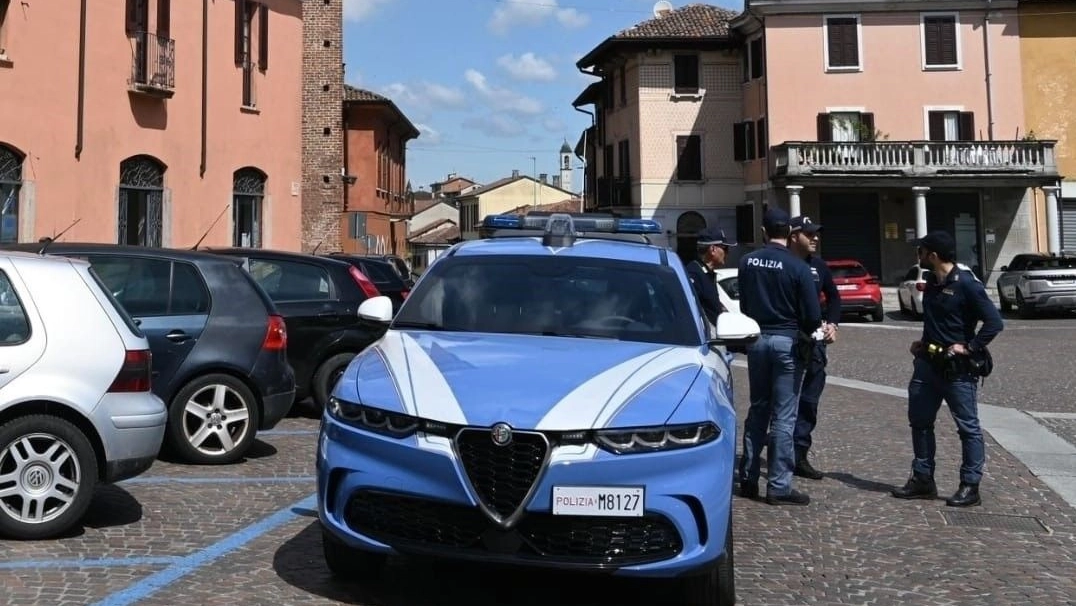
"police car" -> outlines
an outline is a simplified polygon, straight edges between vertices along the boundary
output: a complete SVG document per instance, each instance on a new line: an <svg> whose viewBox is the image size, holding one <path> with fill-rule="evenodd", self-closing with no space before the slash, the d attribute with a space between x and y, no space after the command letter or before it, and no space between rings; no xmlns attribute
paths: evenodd
<svg viewBox="0 0 1076 606"><path fill-rule="evenodd" d="M357 311L365 319L388 327L383 337L354 358L336 385L322 420L317 453L318 508L326 563L334 575L357 579L376 573L389 555L418 555L648 577L682 577L688 604L734 604L731 496L737 427L730 370L722 348L745 345L758 338L759 326L747 316L727 312L719 317L715 339L706 340L703 319L679 258L666 248L649 243L662 232L656 221L556 213L548 216L490 216L482 224L487 238L456 244L429 267L394 318L387 297L369 298Z"/></svg>

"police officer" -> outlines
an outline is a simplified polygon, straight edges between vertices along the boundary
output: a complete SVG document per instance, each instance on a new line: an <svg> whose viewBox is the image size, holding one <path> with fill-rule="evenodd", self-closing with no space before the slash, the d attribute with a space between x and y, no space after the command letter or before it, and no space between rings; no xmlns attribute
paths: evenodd
<svg viewBox="0 0 1076 606"><path fill-rule="evenodd" d="M808 264L789 251L790 219L786 211L769 207L763 217L763 234L768 242L764 247L741 258L738 268L741 312L754 319L761 326L760 338L748 348L750 406L744 426L743 447L739 476L741 497L755 498L759 497L760 456L769 430L767 502L772 505L807 505L809 496L791 488L794 463L793 434L797 413L798 395L803 375L802 336L809 336L821 323L821 314L818 295Z"/></svg>
<svg viewBox="0 0 1076 606"><path fill-rule="evenodd" d="M697 258L688 264L686 268L686 273L706 317L711 325L716 326L717 316L726 310L720 301L714 269L724 266L729 248L736 244L727 242L723 230L717 229L702 230L698 235L697 246Z"/></svg>
<svg viewBox="0 0 1076 606"><path fill-rule="evenodd" d="M948 506L962 507L980 505L979 487L986 453L977 411L977 375L974 360L988 356L985 347L1004 329L1000 313L988 296L982 283L969 271L961 269L955 265L955 240L946 231L934 231L917 241L919 265L929 271L923 296L923 338L912 343L910 351L914 357L913 373L908 390L908 413L914 453L911 476L903 487L892 490L892 496L903 499L930 499L938 496L934 478L936 450L934 424L942 399L946 401L956 425L962 446L959 489L946 502Z"/></svg>
<svg viewBox="0 0 1076 606"><path fill-rule="evenodd" d="M817 423L818 404L826 382L826 367L828 362L827 345L836 341L837 327L841 317L841 304L840 295L827 264L816 254L822 225L812 222L808 216L798 216L791 219L790 250L809 264L817 293L826 297L825 321L814 333L810 359L806 364L803 382L799 397L797 418L794 433L795 459L794 475L816 480L824 478L823 473L814 468L808 459L808 452L812 444L812 433Z"/></svg>

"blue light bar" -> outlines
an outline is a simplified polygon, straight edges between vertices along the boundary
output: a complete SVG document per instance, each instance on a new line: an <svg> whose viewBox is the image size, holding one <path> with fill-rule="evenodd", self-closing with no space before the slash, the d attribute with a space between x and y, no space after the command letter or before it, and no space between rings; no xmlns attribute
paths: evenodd
<svg viewBox="0 0 1076 606"><path fill-rule="evenodd" d="M604 216L589 217L584 214L555 213L548 215L521 216L513 215L488 215L483 219L482 227L488 229L518 229L547 230L554 226L572 225L575 232L624 233L637 234L661 234L662 230L660 223L651 219L616 218Z"/></svg>

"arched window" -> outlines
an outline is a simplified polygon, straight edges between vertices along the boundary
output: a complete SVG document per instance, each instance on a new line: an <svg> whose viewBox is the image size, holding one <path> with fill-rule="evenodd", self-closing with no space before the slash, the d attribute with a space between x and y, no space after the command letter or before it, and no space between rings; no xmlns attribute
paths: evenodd
<svg viewBox="0 0 1076 606"><path fill-rule="evenodd" d="M236 171L233 176L233 246L258 248L262 246L262 230L263 202L267 177L265 173L256 168L246 167Z"/></svg>
<svg viewBox="0 0 1076 606"><path fill-rule="evenodd" d="M10 147L0 144L0 243L18 243L19 211L19 194L22 182L22 167L23 155Z"/></svg>
<svg viewBox="0 0 1076 606"><path fill-rule="evenodd" d="M163 201L163 181L165 166L152 156L138 155L124 160L120 165L119 215L118 220L118 243L128 245L158 247L162 245Z"/></svg>

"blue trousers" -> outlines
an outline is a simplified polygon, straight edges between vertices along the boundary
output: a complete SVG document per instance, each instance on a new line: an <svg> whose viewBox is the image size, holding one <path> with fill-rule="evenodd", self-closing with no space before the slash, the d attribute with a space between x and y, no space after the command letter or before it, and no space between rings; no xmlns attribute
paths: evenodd
<svg viewBox="0 0 1076 606"><path fill-rule="evenodd" d="M798 404L798 411L794 434L794 445L797 450L808 451L812 444L812 433L817 423L817 413L821 394L825 386L826 378L826 367L828 362L826 342L817 341L814 346L810 360L806 366Z"/></svg>
<svg viewBox="0 0 1076 606"><path fill-rule="evenodd" d="M934 477L936 447L934 425L942 400L946 402L956 424L962 447L962 463L960 469L960 482L968 484L978 484L981 480L985 459L985 449L977 408L977 379L969 375L947 378L925 358L917 357L914 361L913 375L908 388L909 401L908 416L911 429L914 454L912 469L915 474Z"/></svg>
<svg viewBox="0 0 1076 606"><path fill-rule="evenodd" d="M743 438L743 451L739 473L741 483L756 484L759 480L761 451L766 444L768 431L768 477L767 494L771 496L786 496L791 490L794 461L793 434L797 413L798 392L802 381L803 367L793 354L793 341L791 337L763 334L749 348L747 354L750 396L750 405L745 422Z"/></svg>

